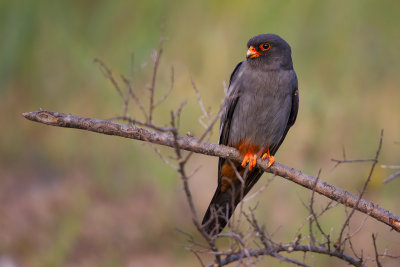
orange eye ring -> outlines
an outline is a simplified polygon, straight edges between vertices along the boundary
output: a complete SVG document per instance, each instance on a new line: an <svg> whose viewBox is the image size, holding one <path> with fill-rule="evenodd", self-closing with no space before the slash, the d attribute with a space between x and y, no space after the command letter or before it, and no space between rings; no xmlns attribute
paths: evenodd
<svg viewBox="0 0 400 267"><path fill-rule="evenodd" d="M271 44L269 43L263 43L259 45L259 47L262 51L266 51L271 49Z"/></svg>

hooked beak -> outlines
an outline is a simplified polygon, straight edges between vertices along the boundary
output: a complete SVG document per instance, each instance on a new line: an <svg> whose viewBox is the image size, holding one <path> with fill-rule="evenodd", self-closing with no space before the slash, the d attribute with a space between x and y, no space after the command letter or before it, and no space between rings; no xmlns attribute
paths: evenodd
<svg viewBox="0 0 400 267"><path fill-rule="evenodd" d="M246 58L248 59L251 58L249 59L255 58L260 56L260 53L256 51L256 49L252 46L250 46L246 54Z"/></svg>

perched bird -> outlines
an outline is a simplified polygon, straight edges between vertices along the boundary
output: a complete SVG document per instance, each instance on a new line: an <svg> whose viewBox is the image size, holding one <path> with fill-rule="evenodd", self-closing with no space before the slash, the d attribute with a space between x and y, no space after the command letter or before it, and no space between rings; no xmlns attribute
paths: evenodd
<svg viewBox="0 0 400 267"><path fill-rule="evenodd" d="M235 147L244 157L241 164L220 158L218 166L218 186L202 221L203 229L210 235L215 235L221 232L229 220L236 206L255 184L263 173L256 165L258 158L269 160L269 167L274 163L274 156L284 139L290 128L295 122L298 112L299 98L297 77L293 67L291 55L291 49L288 43L276 34L261 34L250 39L247 44L248 49L246 59L238 64L231 75L227 98L221 118L219 144Z"/></svg>

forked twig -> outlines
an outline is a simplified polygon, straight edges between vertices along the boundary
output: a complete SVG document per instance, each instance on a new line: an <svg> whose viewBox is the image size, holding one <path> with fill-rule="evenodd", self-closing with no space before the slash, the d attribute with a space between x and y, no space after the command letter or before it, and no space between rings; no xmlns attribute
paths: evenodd
<svg viewBox="0 0 400 267"><path fill-rule="evenodd" d="M100 69L103 74L111 83L116 90L123 101L124 103L124 107L123 116L126 116L127 114L129 102L129 97L125 97L123 94L121 89L118 83L115 79L110 68L101 60L97 58L96 57L93 61L94 63L98 63L100 67Z"/></svg>
<svg viewBox="0 0 400 267"><path fill-rule="evenodd" d="M189 187L188 178L185 171L185 164L182 158L181 148L179 144L177 131L175 119L174 112L171 112L171 123L173 139L173 145L175 152L177 156L177 160L179 164L178 171L180 173L186 198L188 202L191 212L192 216L192 220L199 233L203 234L202 235L209 245L211 250L214 252L218 252L218 248L216 246L214 241L205 231L202 227L198 219L196 210L193 201L192 194ZM216 260L218 265L220 265L220 257L216 254Z"/></svg>
<svg viewBox="0 0 400 267"><path fill-rule="evenodd" d="M369 183L373 173L375 169L375 167L378 162L378 158L382 147L383 139L383 130L381 130L381 133L377 150L376 151L375 157L372 164L369 174L365 182L357 200L349 215L347 216L346 220L341 229L338 240L335 243L338 249L341 247L342 243L342 239L343 233L345 229L349 223L351 218L359 204L366 190L368 183Z"/></svg>
<svg viewBox="0 0 400 267"><path fill-rule="evenodd" d="M146 123L147 122L149 116L146 111L145 108L138 97L135 93L132 85L130 81L123 75L121 75L121 78L125 84L128 89L128 92L131 97L135 102L136 103L143 114L145 118Z"/></svg>

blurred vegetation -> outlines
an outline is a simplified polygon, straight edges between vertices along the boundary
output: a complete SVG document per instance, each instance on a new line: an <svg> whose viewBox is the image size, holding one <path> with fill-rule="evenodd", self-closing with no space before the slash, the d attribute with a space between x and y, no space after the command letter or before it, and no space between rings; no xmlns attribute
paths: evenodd
<svg viewBox="0 0 400 267"><path fill-rule="evenodd" d="M277 156L277 160L313 175L322 167L322 179L355 193L360 189L368 170L367 164L341 166L332 171L331 157L341 158L343 145L349 158L372 157L377 147L380 129L385 129L385 141L381 158L384 164L400 164L400 146L393 143L400 140L400 89L400 2L363 0L353 1L260 1L184 1L180 0L162 1L56 1L2 0L0 4L0 117L2 124L0 139L0 264L10 260L18 266L196 266L195 257L181 247L186 240L175 228L195 232L177 174L146 146L138 142L80 131L54 128L29 122L20 113L41 108L90 117L108 118L122 113L122 101L92 60L97 57L106 62L116 75L130 73L130 54L134 54L134 81L137 92L145 100L152 67L150 53L157 47L162 22L169 40L165 44L157 87L159 98L169 85L170 65L175 67L175 89L169 99L156 113L156 121L161 124L168 122L168 113L184 99L189 99L181 121L181 133L201 134L202 128L197 120L201 113L190 84L190 75L194 78L206 104L216 112L223 97L223 81L227 81L235 65L245 57L247 40L256 34L270 32L279 34L291 44L295 68L298 75L301 101L297 124L292 129ZM257 216L272 231L282 224L276 240L289 241L307 214L299 199L307 202L310 192L279 178L250 204L260 203ZM201 214L207 206L216 186L216 159L198 155L192 161L190 167L204 166L191 180L195 201ZM398 214L400 178L387 185L380 184L391 172L378 167L365 197ZM378 232L378 247L394 254L400 254L399 238L384 226L368 219L363 232L356 236L354 246L364 250L364 255L372 253L371 232ZM336 235L345 215L341 207L326 214L324 225ZM317 266L337 266L338 262L327 257L315 256ZM352 226L355 230L363 218L361 214ZM272 266L279 262L269 258L259 263L271 262ZM211 140L217 142L217 128ZM389 260L388 267L397 265Z"/></svg>

